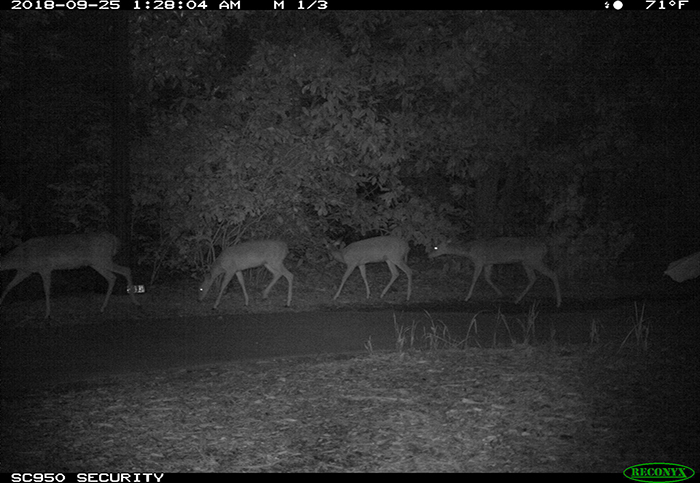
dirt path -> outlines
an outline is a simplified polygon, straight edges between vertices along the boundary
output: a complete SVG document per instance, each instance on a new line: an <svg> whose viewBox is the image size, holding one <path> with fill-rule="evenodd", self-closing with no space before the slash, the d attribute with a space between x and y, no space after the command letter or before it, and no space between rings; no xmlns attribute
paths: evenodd
<svg viewBox="0 0 700 483"><path fill-rule="evenodd" d="M396 344L396 326L410 328L415 323L417 336L432 328L446 326L453 340L464 340L473 313L429 311L346 311L299 313L294 312L135 320L125 321L113 320L95 324L4 330L1 334L0 367L4 394L18 392L105 375L134 373L176 367L188 367L227 361L285 356L366 351L368 342L374 350L394 349ZM543 341L550 337L550 328L554 327L562 341L578 343L587 341L589 313L567 312L552 309L539 315L537 320L538 338ZM472 332L470 340L486 347L494 346L494 332L499 343L507 342L510 336L504 326L496 330L496 315L493 311L477 315L477 335ZM515 336L520 329L518 321L525 319L521 308L519 314L506 314ZM610 319L620 318L620 310L629 310L622 305L606 308Z"/></svg>

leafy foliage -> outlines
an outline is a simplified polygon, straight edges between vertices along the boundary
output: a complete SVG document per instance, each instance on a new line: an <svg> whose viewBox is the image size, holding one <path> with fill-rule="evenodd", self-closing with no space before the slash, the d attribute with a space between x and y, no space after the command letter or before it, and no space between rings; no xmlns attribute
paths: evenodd
<svg viewBox="0 0 700 483"><path fill-rule="evenodd" d="M152 281L162 269L198 272L208 265L222 247L250 238L283 238L299 260L320 258L327 241L351 242L372 235L397 234L422 247L449 236L537 235L557 238L561 262L573 276L606 270L632 242L636 213L626 201L646 170L639 169L635 115L645 103L664 104L654 91L620 69L636 55L621 47L638 22L632 18L609 20L592 13L532 12L367 12L298 14L294 12L138 12L130 16L134 83L132 171L133 231L144 263L152 266ZM56 231L79 231L100 226L108 216L104 201L109 145L109 99L59 76L60 95L50 94L44 82L37 82L17 104L28 108L18 134L51 118L30 143L17 144L15 163L27 157L27 177L42 186L30 192L52 208L46 217ZM14 52L31 46L15 29L1 40L11 53L0 55L4 67L41 72L60 66L63 40L74 38L74 33L50 35L51 19L24 17L24 25L44 25L46 50L29 56L37 66L20 62ZM105 65L82 53L88 75L103 82ZM7 75L0 75L0 93L21 94L20 85ZM53 157L62 160L42 172L36 159ZM55 119L78 118L68 130ZM603 31L611 33L608 43L595 42ZM92 25L88 15L80 25Z"/></svg>

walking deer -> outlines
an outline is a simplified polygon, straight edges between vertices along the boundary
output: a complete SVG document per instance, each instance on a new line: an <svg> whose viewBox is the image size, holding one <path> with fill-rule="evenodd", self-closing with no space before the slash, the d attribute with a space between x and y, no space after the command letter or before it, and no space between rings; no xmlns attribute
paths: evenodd
<svg viewBox="0 0 700 483"><path fill-rule="evenodd" d="M286 306L291 306L293 275L286 268L283 263L288 251L286 243L281 241L271 240L245 242L226 248L213 263L210 273L206 276L199 288L199 300L202 301L206 296L214 281L223 275L223 279L218 296L212 309L217 309L225 289L235 274L242 288L245 300L245 305L249 306L249 300L244 281L242 270L263 266L274 275L271 282L263 292L263 299L267 298L270 291L282 275L288 280L288 293Z"/></svg>
<svg viewBox="0 0 700 483"><path fill-rule="evenodd" d="M130 268L115 264L111 258L117 253L120 244L117 237L109 233L96 233L39 237L30 239L14 249L0 259L0 270L17 269L15 277L6 287L0 298L0 305L10 290L33 273L39 273L43 280L46 305L45 319L50 317L50 301L51 273L55 270L73 269L90 266L106 279L108 288L101 310L102 313L107 305L117 277L113 274L119 274L127 278L128 292L134 305L139 305L133 293L133 285Z"/></svg>
<svg viewBox="0 0 700 483"><path fill-rule="evenodd" d="M337 299L346 281L355 268L358 266L366 287L367 297L370 298L370 289L367 281L365 264L370 263L386 262L391 272L391 279L382 292L380 298L384 296L399 275L397 267L407 274L408 281L406 301L410 300L412 280L412 271L406 262L409 249L408 243L400 238L389 236L381 236L363 240L353 243L338 251L331 251L331 255L338 261L347 265L347 269L343 276L337 292L333 298Z"/></svg>
<svg viewBox="0 0 700 483"><path fill-rule="evenodd" d="M457 255L469 258L474 263L474 273L469 291L464 301L471 299L475 284L483 269L487 283L496 291L499 297L504 294L492 283L491 277L492 265L499 264L521 263L525 269L529 282L524 291L514 300L518 304L531 288L537 279L534 270L538 271L552 280L556 291L557 307L561 307L561 295L557 274L546 266L543 259L547 251L547 246L543 241L535 238L515 238L503 237L500 238L477 240L468 243L458 244L448 242L434 248L428 257L433 258L444 255Z"/></svg>

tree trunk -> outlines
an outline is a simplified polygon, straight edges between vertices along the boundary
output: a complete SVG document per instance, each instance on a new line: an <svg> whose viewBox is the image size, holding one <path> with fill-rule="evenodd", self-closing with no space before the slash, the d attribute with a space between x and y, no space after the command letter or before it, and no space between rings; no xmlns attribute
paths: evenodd
<svg viewBox="0 0 700 483"><path fill-rule="evenodd" d="M111 94L112 110L112 147L111 151L112 163L111 196L108 202L111 214L110 226L112 231L123 243L123 258L131 265L130 223L131 219L130 180L130 125L129 106L131 90L131 78L129 36L129 12L119 11L111 15L112 55L112 90Z"/></svg>

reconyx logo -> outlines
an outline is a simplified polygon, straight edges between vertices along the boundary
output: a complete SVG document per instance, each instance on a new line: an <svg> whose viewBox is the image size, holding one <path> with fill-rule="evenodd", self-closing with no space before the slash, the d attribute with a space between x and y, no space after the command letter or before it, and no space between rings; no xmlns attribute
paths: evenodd
<svg viewBox="0 0 700 483"><path fill-rule="evenodd" d="M690 478L695 474L694 470L686 466L669 463L650 463L631 466L624 470L623 474L629 479L640 482L667 483L678 482L686 480Z"/></svg>

